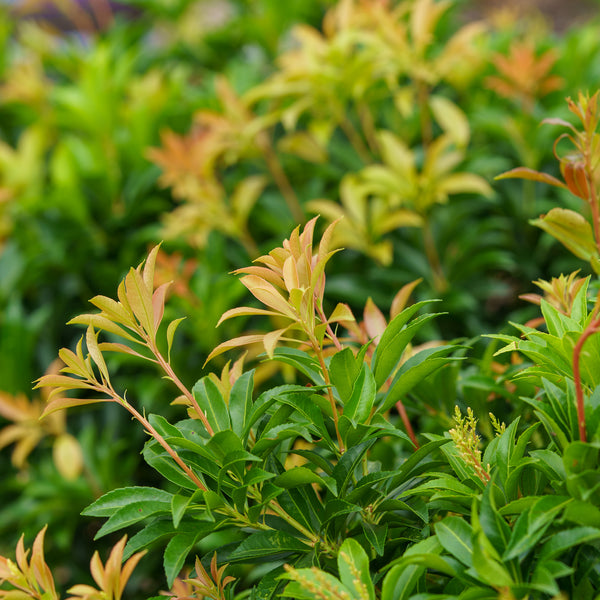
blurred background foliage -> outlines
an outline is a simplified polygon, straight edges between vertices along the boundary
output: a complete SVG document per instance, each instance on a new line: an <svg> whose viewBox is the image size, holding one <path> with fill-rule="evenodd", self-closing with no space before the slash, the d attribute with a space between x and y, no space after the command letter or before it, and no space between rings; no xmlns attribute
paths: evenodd
<svg viewBox="0 0 600 600"><path fill-rule="evenodd" d="M88 503L111 488L152 480L136 456L122 454L124 438L143 444L144 435L110 407L72 413L51 423L37 421L44 400L31 391L32 381L54 367L57 348L77 343L66 321L87 310L89 297L111 293L130 266L139 263L153 244L165 239L157 263L158 278L173 283L169 318L187 316L173 350L173 361L188 386L202 375L205 358L218 343L255 327L253 321L236 320L214 328L224 310L247 303L246 289L227 273L244 265L284 239L295 225L321 213L322 225L341 216L337 242L348 249L331 260L328 293L332 302L347 301L358 316L370 297L386 315L399 288L419 278L413 299L441 298L440 310L448 313L423 330L421 341L469 339L538 314L517 296L535 290L532 280L588 268L528 221L556 206L582 210L575 197L530 181L492 181L497 174L520 165L556 174L552 145L556 129L538 124L546 115L568 118L564 98L600 80L598 4L587 4L584 22L556 31L548 15L511 6L489 11L472 2L339 0L132 0L125 2L58 0L51 2L26 0L0 6L0 421L0 553L9 552L21 531L30 536L51 520L54 524L47 554L62 565L65 582L85 578L95 523L83 529L77 516ZM432 432L448 426L456 402L468 388L471 406L485 414L493 392L518 393L505 382L514 365L494 362L493 348L478 341L467 364L417 388L406 410ZM167 406L175 395L169 384L119 358L115 364L121 386L149 409ZM431 411L420 416L419 406L437 396ZM154 568L148 558L145 579Z"/></svg>

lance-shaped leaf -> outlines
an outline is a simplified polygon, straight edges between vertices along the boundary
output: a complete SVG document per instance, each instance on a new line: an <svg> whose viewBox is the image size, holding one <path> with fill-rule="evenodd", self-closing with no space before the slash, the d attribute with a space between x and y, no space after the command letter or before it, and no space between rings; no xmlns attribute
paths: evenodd
<svg viewBox="0 0 600 600"><path fill-rule="evenodd" d="M132 268L127 275L125 279L125 292L127 300L135 316L146 333L154 339L156 332L154 329L154 313L153 309L151 288L146 287L144 280L138 271Z"/></svg>
<svg viewBox="0 0 600 600"><path fill-rule="evenodd" d="M555 177L546 173L542 173L526 167L518 167L495 177L496 180L514 178L530 180L536 181L567 189L567 186L561 181Z"/></svg>

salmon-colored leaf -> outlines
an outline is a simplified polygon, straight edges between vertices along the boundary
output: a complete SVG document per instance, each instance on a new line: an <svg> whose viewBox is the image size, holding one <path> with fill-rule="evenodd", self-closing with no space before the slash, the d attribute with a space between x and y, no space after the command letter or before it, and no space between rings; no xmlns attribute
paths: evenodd
<svg viewBox="0 0 600 600"><path fill-rule="evenodd" d="M563 182L549 174L538 172L532 169L525 167L518 167L495 177L496 180L512 178L517 178L536 181L549 184L557 187L568 188Z"/></svg>

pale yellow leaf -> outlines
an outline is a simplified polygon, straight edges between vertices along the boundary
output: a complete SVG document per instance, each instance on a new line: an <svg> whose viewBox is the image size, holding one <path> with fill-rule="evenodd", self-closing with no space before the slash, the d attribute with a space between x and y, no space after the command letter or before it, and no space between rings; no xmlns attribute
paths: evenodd
<svg viewBox="0 0 600 600"><path fill-rule="evenodd" d="M205 362L205 365L211 360L217 356L229 350L250 344L262 342L264 335L262 334L251 334L248 335L237 337L222 343L212 350Z"/></svg>
<svg viewBox="0 0 600 600"><path fill-rule="evenodd" d="M53 446L53 461L61 476L67 480L74 480L79 477L83 469L83 456L80 444L75 437L67 433L63 433L55 439Z"/></svg>
<svg viewBox="0 0 600 600"><path fill-rule="evenodd" d="M290 318L295 319L296 315L287 302L274 286L259 277L252 275L246 275L240 279L244 286L262 303L268 307Z"/></svg>
<svg viewBox="0 0 600 600"><path fill-rule="evenodd" d="M429 103L434 117L437 122L458 148L463 148L468 144L470 137L470 130L469 123L465 114L457 105L445 97L438 95L432 95L429 99Z"/></svg>
<svg viewBox="0 0 600 600"><path fill-rule="evenodd" d="M67 324L69 325L73 324L92 325L97 329L106 331L134 342L139 343L139 340L134 337L129 333L114 322L108 318L101 314L82 314L70 320Z"/></svg>
<svg viewBox="0 0 600 600"><path fill-rule="evenodd" d="M152 304L152 293L146 287L141 275L135 269L131 269L125 279L125 283L126 297L133 312L145 332L154 339L156 333L153 328L153 321L154 323Z"/></svg>
<svg viewBox="0 0 600 600"><path fill-rule="evenodd" d="M278 316L281 314L277 312L264 309L248 307L236 307L228 310L222 315L217 324L218 326L224 321L230 318L238 316L250 316L255 315L274 316Z"/></svg>
<svg viewBox="0 0 600 600"><path fill-rule="evenodd" d="M154 287L154 276L155 266L157 255L159 251L161 244L158 244L152 249L147 258L144 265L143 270L143 281L148 294L152 294Z"/></svg>

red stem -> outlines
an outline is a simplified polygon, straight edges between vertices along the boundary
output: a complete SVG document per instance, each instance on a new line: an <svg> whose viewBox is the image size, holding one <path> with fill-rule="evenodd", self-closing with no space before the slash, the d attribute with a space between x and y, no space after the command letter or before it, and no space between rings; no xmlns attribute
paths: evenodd
<svg viewBox="0 0 600 600"><path fill-rule="evenodd" d="M586 328L575 345L573 352L573 372L576 394L577 412L580 441L587 442L586 427L585 412L583 388L581 380L580 369L580 356L584 343L590 336L599 331L600 319L593 319Z"/></svg>
<svg viewBox="0 0 600 600"><path fill-rule="evenodd" d="M405 408L401 400L396 401L396 407L400 415L407 432L412 442L415 447L415 449L419 449L420 446L418 442L415 434L409 419Z"/></svg>

